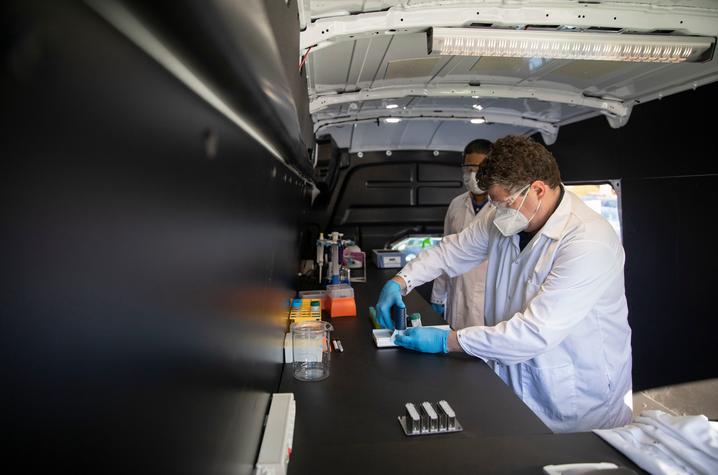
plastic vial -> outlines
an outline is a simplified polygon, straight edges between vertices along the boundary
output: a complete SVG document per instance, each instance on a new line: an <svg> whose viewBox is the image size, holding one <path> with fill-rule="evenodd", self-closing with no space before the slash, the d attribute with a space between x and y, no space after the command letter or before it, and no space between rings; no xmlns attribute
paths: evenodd
<svg viewBox="0 0 718 475"><path fill-rule="evenodd" d="M410 326L413 327L420 327L422 326L420 313L412 313L410 317Z"/></svg>

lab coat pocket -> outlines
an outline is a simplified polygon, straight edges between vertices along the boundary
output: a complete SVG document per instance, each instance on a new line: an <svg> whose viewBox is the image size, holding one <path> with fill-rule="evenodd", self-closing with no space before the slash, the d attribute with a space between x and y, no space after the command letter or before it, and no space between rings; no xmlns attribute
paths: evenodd
<svg viewBox="0 0 718 475"><path fill-rule="evenodd" d="M568 363L564 365L549 367L539 367L528 364L523 364L521 380L522 388L522 399L539 417L543 415L554 421L571 421L577 419L576 396L576 384L573 364Z"/></svg>

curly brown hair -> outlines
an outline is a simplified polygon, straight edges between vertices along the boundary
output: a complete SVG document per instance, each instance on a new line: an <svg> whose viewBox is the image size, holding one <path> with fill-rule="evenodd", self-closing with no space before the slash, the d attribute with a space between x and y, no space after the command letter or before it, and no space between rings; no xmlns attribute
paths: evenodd
<svg viewBox="0 0 718 475"><path fill-rule="evenodd" d="M481 166L476 178L481 189L487 190L491 185L499 185L512 193L537 180L543 181L552 188L559 186L561 179L557 163L554 156L545 147L526 136L510 135L496 141L486 159Z"/></svg>

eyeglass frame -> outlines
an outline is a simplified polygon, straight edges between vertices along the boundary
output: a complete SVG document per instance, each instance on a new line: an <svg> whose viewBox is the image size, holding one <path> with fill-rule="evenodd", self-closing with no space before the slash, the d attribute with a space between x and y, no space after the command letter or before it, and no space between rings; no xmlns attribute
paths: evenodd
<svg viewBox="0 0 718 475"><path fill-rule="evenodd" d="M522 188L505 199L500 201L496 201L491 199L490 195L487 194L487 204L495 208L501 208L510 207L525 191L527 194L530 189L531 183L529 183Z"/></svg>

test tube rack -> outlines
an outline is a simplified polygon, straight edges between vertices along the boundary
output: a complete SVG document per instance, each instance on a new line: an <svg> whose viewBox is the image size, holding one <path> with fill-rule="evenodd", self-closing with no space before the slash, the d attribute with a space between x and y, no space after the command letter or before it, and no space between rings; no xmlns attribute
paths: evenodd
<svg viewBox="0 0 718 475"><path fill-rule="evenodd" d="M405 404L406 414L398 417L399 422L406 436L430 435L457 432L463 431L463 428L459 422L454 411L446 400L442 400L434 404L425 401L419 404L409 402Z"/></svg>
<svg viewBox="0 0 718 475"><path fill-rule="evenodd" d="M289 318L293 321L314 320L321 320L321 304L320 300L316 299L294 299L290 308ZM300 300L301 303L297 302Z"/></svg>

